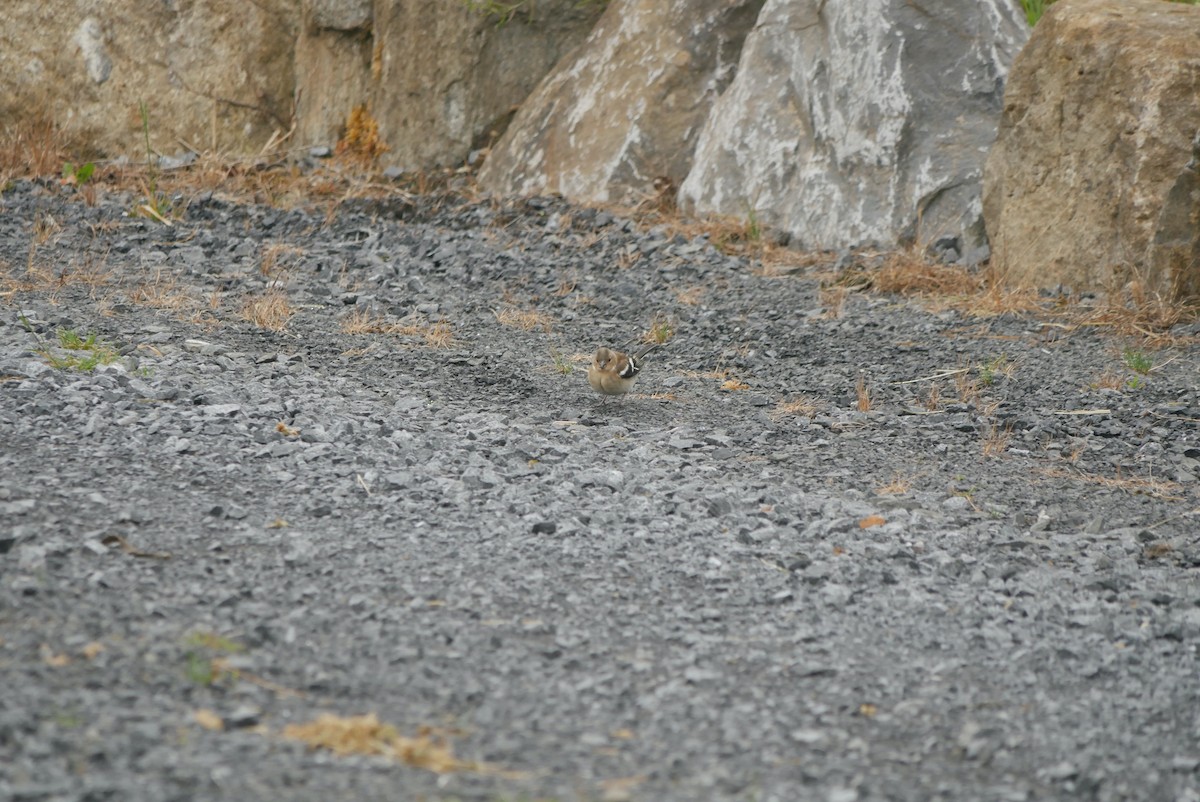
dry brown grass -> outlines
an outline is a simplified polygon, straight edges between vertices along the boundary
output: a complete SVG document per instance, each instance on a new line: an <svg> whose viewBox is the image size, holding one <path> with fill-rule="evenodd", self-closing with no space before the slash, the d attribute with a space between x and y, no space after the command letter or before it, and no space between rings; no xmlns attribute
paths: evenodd
<svg viewBox="0 0 1200 802"><path fill-rule="evenodd" d="M358 755L383 756L402 763L441 774L459 771L495 771L484 764L457 759L447 736L429 728L422 728L415 737L401 736L395 728L379 721L374 714L346 718L324 712L311 722L287 725L282 732L284 738L303 742L313 749L325 749L339 756Z"/></svg>
<svg viewBox="0 0 1200 802"><path fill-rule="evenodd" d="M99 289L108 286L114 279L105 259L88 254L81 261L74 261L65 268L60 269L51 263L38 260L36 247L31 247L25 270L19 273L6 263L0 263L0 298L11 301L22 293L46 293L51 303L57 303L58 293L68 287L77 285L90 287L90 295L95 301Z"/></svg>
<svg viewBox="0 0 1200 802"><path fill-rule="evenodd" d="M272 276L295 267L299 259L305 252L303 248L280 243L274 243L263 246L260 261L260 273L265 276Z"/></svg>
<svg viewBox="0 0 1200 802"><path fill-rule="evenodd" d="M1106 477L1076 469L1056 468L1039 469L1043 475L1054 478L1064 478L1096 485L1107 488L1119 490L1133 494L1140 494L1163 500L1176 501L1183 500L1181 485L1169 480L1116 477Z"/></svg>
<svg viewBox="0 0 1200 802"><path fill-rule="evenodd" d="M921 248L914 246L888 255L879 270L871 276L872 288L877 292L887 294L929 296L961 296L977 294L983 289L983 282L964 267L933 262L924 256Z"/></svg>
<svg viewBox="0 0 1200 802"><path fill-rule="evenodd" d="M290 305L286 292L278 288L270 288L262 294L248 298L243 303L240 313L241 317L258 327L272 331L281 331L285 329L290 319L294 313Z"/></svg>
<svg viewBox="0 0 1200 802"><path fill-rule="evenodd" d="M348 116L343 136L339 140L336 147L336 156L364 166L375 162L379 157L390 150L389 146L381 139L377 122L370 113L366 105L362 104L354 107Z"/></svg>
<svg viewBox="0 0 1200 802"><path fill-rule="evenodd" d="M1127 377L1122 373L1109 368L1093 380L1088 386L1091 389L1123 390L1127 387Z"/></svg>
<svg viewBox="0 0 1200 802"><path fill-rule="evenodd" d="M698 285L675 291L676 299L680 304L688 306L696 306L700 304L707 291L705 287L701 285Z"/></svg>
<svg viewBox="0 0 1200 802"><path fill-rule="evenodd" d="M824 310L821 316L825 319L839 319L843 316L846 301L851 291L848 287L841 285L833 285L822 288L819 293L819 301Z"/></svg>
<svg viewBox="0 0 1200 802"><path fill-rule="evenodd" d="M49 213L39 214L32 227L32 240L35 245L40 246L44 245L58 235L62 230L61 224Z"/></svg>
<svg viewBox="0 0 1200 802"><path fill-rule="evenodd" d="M194 299L185 289L181 288L175 276L163 269L156 269L152 279L136 285L126 293L131 303L153 308L179 311L194 305Z"/></svg>
<svg viewBox="0 0 1200 802"><path fill-rule="evenodd" d="M421 338L425 346L433 348L448 348L454 343L453 330L449 323L444 322L430 323L426 322L408 323L394 321L361 309L352 312L341 320L339 327L342 332L352 335L381 334Z"/></svg>
<svg viewBox="0 0 1200 802"><path fill-rule="evenodd" d="M979 391L978 382L969 362L964 369L954 375L954 379L957 398L962 403L967 403L979 400Z"/></svg>
<svg viewBox="0 0 1200 802"><path fill-rule="evenodd" d="M791 416L812 417L821 409L822 405L820 401L811 397L802 395L790 400L781 400L769 416L776 420Z"/></svg>
<svg viewBox="0 0 1200 802"><path fill-rule="evenodd" d="M700 371L688 370L682 371L682 375L689 378L693 378L710 379L722 381L730 377L731 371L726 368L718 367L708 371Z"/></svg>
<svg viewBox="0 0 1200 802"><path fill-rule="evenodd" d="M876 495L903 495L909 492L912 488L917 477L903 474L896 471L888 482L875 488Z"/></svg>
<svg viewBox="0 0 1200 802"><path fill-rule="evenodd" d="M855 385L856 403L856 409L860 412L867 412L871 410L873 401L870 388L866 380L865 376L860 375Z"/></svg>
<svg viewBox="0 0 1200 802"><path fill-rule="evenodd" d="M527 308L505 307L493 312L497 320L501 325L526 331L532 331L539 328L548 334L552 331L554 320L551 316L537 310Z"/></svg>
<svg viewBox="0 0 1200 802"><path fill-rule="evenodd" d="M1006 425L1002 430L996 423L992 423L982 440L982 451L985 458L1000 456L1007 450L1012 438L1012 425Z"/></svg>
<svg viewBox="0 0 1200 802"><path fill-rule="evenodd" d="M1068 312L1068 317L1074 326L1101 327L1110 329L1116 334L1129 337L1135 337L1159 347L1184 340L1171 334L1169 330L1177 324L1195 320L1200 314L1200 299L1174 300L1148 290L1144 282L1134 279L1121 288L1106 293L1101 304L1089 309L1078 309Z"/></svg>
<svg viewBox="0 0 1200 802"><path fill-rule="evenodd" d="M922 402L926 409L933 411L938 411L943 407L943 403L940 392L940 386L936 383L931 383L926 397Z"/></svg>
<svg viewBox="0 0 1200 802"><path fill-rule="evenodd" d="M16 125L4 126L0 131L0 186L15 178L60 175L63 165L69 158L68 151L70 144L63 131L47 115L27 119Z"/></svg>

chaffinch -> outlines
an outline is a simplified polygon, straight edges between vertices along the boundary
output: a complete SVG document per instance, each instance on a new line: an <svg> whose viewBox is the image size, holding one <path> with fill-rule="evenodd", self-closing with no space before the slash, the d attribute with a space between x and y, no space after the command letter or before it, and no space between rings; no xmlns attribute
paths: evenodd
<svg viewBox="0 0 1200 802"><path fill-rule="evenodd" d="M629 392L642 367L643 358L658 346L655 342L644 346L631 354L604 347L598 348L588 369L588 381L593 390L604 396L614 395L621 396Z"/></svg>

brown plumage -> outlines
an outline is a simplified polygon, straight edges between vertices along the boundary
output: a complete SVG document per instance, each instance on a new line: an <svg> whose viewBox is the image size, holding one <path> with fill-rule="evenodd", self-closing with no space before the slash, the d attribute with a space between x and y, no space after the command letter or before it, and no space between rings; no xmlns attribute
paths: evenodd
<svg viewBox="0 0 1200 802"><path fill-rule="evenodd" d="M622 396L629 391L641 370L644 357L658 345L650 344L642 347L632 354L627 354L617 350L604 347L597 349L588 371L588 380L592 389L603 396Z"/></svg>

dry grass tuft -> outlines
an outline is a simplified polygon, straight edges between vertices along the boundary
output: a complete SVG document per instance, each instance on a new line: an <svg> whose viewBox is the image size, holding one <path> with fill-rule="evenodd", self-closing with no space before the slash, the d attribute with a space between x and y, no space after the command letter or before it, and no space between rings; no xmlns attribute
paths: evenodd
<svg viewBox="0 0 1200 802"><path fill-rule="evenodd" d="M826 319L839 319L843 316L846 301L851 289L842 285L833 285L821 289L819 295L819 301L824 310L821 316Z"/></svg>
<svg viewBox="0 0 1200 802"><path fill-rule="evenodd" d="M303 248L279 243L273 243L263 247L260 262L260 273L265 276L270 276L282 271L284 272L296 265L299 257L303 256L305 252Z"/></svg>
<svg viewBox="0 0 1200 802"><path fill-rule="evenodd" d="M880 269L872 277L872 287L877 292L887 294L929 296L956 296L977 294L983 287L983 282L962 266L941 264L932 261L924 256L921 248L915 246L893 253L886 257Z"/></svg>
<svg viewBox="0 0 1200 802"><path fill-rule="evenodd" d="M542 312L531 309L521 309L513 307L505 307L498 310L494 310L494 314L499 323L507 327L519 329L525 331L532 331L539 328L549 334L552 330L554 321L552 317Z"/></svg>
<svg viewBox="0 0 1200 802"><path fill-rule="evenodd" d="M264 294L247 299L241 308L241 316L259 328L275 331L281 331L285 328L293 313L286 292L278 288L270 288Z"/></svg>
<svg viewBox="0 0 1200 802"><path fill-rule="evenodd" d="M874 492L878 495L902 495L908 493L912 488L916 477L910 477L897 472L892 475L891 480L887 483L876 487Z"/></svg>
<svg viewBox="0 0 1200 802"><path fill-rule="evenodd" d="M1127 377L1122 373L1109 368L1105 370L1102 374L1094 379L1088 386L1091 389L1124 390L1127 386Z"/></svg>
<svg viewBox="0 0 1200 802"><path fill-rule="evenodd" d="M1073 323L1078 326L1099 326L1113 329L1117 334L1140 338L1162 346L1175 339L1169 332L1173 326L1194 320L1200 315L1200 299L1174 300L1149 291L1143 282L1135 279L1119 290L1107 293L1103 304L1093 309L1084 310L1073 315Z"/></svg>
<svg viewBox="0 0 1200 802"><path fill-rule="evenodd" d="M16 125L6 126L0 131L0 187L13 178L60 175L63 165L68 159L68 144L62 131L49 117L41 116L28 119Z"/></svg>
<svg viewBox="0 0 1200 802"><path fill-rule="evenodd" d="M770 415L775 420L790 416L813 417L821 407L821 401L807 396L800 396L789 401L780 401Z"/></svg>
<svg viewBox="0 0 1200 802"><path fill-rule="evenodd" d="M651 327L641 337L641 341L648 344L664 345L676 336L676 324L672 319L657 312L652 320Z"/></svg>
<svg viewBox="0 0 1200 802"><path fill-rule="evenodd" d="M1161 500L1176 501L1183 500L1181 486L1174 482L1166 480L1114 477L1106 477L1076 469L1070 470L1059 468L1044 468L1039 471L1047 477L1071 479L1101 486L1107 488L1121 490L1128 493L1145 495Z"/></svg>
<svg viewBox="0 0 1200 802"><path fill-rule="evenodd" d="M339 325L340 330L344 333L352 335L383 334L411 337L421 337L425 346L433 348L448 348L454 343L453 330L447 322L427 323L403 323L375 315L364 308L353 312L343 318Z"/></svg>
<svg viewBox="0 0 1200 802"><path fill-rule="evenodd" d="M935 383L931 383L926 398L922 401L925 408L931 411L937 411L941 409L943 405L940 393L939 385Z"/></svg>
<svg viewBox="0 0 1200 802"><path fill-rule="evenodd" d="M62 226L49 212L38 216L33 225L32 232L33 243L39 246L45 244L62 232Z"/></svg>
<svg viewBox="0 0 1200 802"><path fill-rule="evenodd" d="M855 389L856 395L856 409L860 412L869 412L872 408L872 401L871 392L864 376L860 375L856 383Z"/></svg>
<svg viewBox="0 0 1200 802"><path fill-rule="evenodd" d="M1001 455L1007 450L1012 438L1012 425L1007 425L1001 430L996 423L992 423L982 442L982 451L985 458L995 457Z"/></svg>
<svg viewBox="0 0 1200 802"><path fill-rule="evenodd" d="M700 304L706 292L706 288L701 285L696 285L683 290L676 291L676 299L680 304L688 306L696 306Z"/></svg>
<svg viewBox="0 0 1200 802"><path fill-rule="evenodd" d="M350 717L341 717L326 713L307 723L287 725L282 732L284 738L303 742L313 749L326 749L341 757L353 754L383 756L413 766L441 774L458 771L481 771L490 770L485 764L461 760L455 757L448 738L439 735L430 728L422 728L416 737L402 737L393 726L382 723L374 714Z"/></svg>
<svg viewBox="0 0 1200 802"><path fill-rule="evenodd" d="M964 369L954 375L954 379L957 398L962 403L969 403L980 399L978 382L974 375L971 364L968 362Z"/></svg>
<svg viewBox="0 0 1200 802"><path fill-rule="evenodd" d="M1036 290L1027 288L1007 288L997 279L988 275L983 291L963 298L951 305L962 313L974 317L989 317L1035 311L1043 309L1045 305L1039 296Z"/></svg>
<svg viewBox="0 0 1200 802"><path fill-rule="evenodd" d="M382 155L390 150L380 137L378 123L368 111L366 104L354 106L349 115L345 127L345 133L335 146L337 156L362 165L372 164Z"/></svg>
<svg viewBox="0 0 1200 802"><path fill-rule="evenodd" d="M652 192L644 194L642 198L635 207L635 212L641 215L651 215L667 217L675 217L678 213L677 202L678 187L669 176L661 176L654 179Z"/></svg>
<svg viewBox="0 0 1200 802"><path fill-rule="evenodd" d="M161 269L155 271L153 279L134 286L128 293L129 300L135 304L153 308L177 311L187 308L192 305L192 298L185 290L181 289L175 276Z"/></svg>

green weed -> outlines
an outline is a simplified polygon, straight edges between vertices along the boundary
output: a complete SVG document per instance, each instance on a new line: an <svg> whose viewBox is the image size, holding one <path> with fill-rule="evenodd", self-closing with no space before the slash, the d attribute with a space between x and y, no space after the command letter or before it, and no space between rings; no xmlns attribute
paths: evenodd
<svg viewBox="0 0 1200 802"><path fill-rule="evenodd" d="M139 101L139 110L141 118L147 159L147 178L143 183L144 196L143 202L135 206L131 213L135 216L149 217L169 226L177 215L175 206L158 188L158 164L150 144L148 107L144 101Z"/></svg>
<svg viewBox="0 0 1200 802"><path fill-rule="evenodd" d="M68 353L57 353L38 336L41 347L35 352L42 356L50 366L60 370L77 370L83 372L90 372L100 365L107 365L116 361L120 356L114 349L98 340L96 334L89 334L85 337L71 329L58 330L59 347ZM22 320L31 331L27 320Z"/></svg>
<svg viewBox="0 0 1200 802"><path fill-rule="evenodd" d="M977 368L979 375L979 379L980 383L986 386L992 385L1000 375L1011 376L1012 371L1016 366L1008 362L1006 355L1002 355L989 361Z"/></svg>
<svg viewBox="0 0 1200 802"><path fill-rule="evenodd" d="M64 163L62 174L64 180L77 186L81 186L87 183L93 175L96 165L92 162L88 162L77 166L69 161Z"/></svg>
<svg viewBox="0 0 1200 802"><path fill-rule="evenodd" d="M1122 360L1129 369L1139 374L1146 375L1154 368L1154 362L1152 356L1140 350L1128 347L1122 352Z"/></svg>
<svg viewBox="0 0 1200 802"><path fill-rule="evenodd" d="M186 657L185 674L188 680L194 684L207 686L212 685L216 678L217 672L212 663L212 658L193 652L187 652Z"/></svg>
<svg viewBox="0 0 1200 802"><path fill-rule="evenodd" d="M202 631L193 633L185 640L185 645L199 649L229 654L244 652L245 646L237 642L211 632Z"/></svg>
<svg viewBox="0 0 1200 802"><path fill-rule="evenodd" d="M1036 24L1048 8L1056 0L1020 0L1022 8L1025 12L1028 23L1032 26ZM1197 5L1200 0L1168 0L1168 2L1176 2L1191 5Z"/></svg>
<svg viewBox="0 0 1200 802"><path fill-rule="evenodd" d="M221 674L217 655L239 653L245 651L245 646L235 641L212 632L198 631L190 634L184 641L184 645L189 647L185 655L185 677L194 684L208 686L213 684Z"/></svg>
<svg viewBox="0 0 1200 802"><path fill-rule="evenodd" d="M555 371L560 374L565 376L570 374L574 371L574 367L570 360L566 357L551 343L550 350Z"/></svg>

